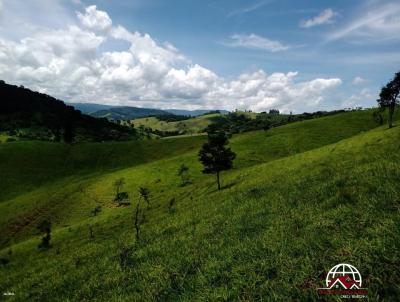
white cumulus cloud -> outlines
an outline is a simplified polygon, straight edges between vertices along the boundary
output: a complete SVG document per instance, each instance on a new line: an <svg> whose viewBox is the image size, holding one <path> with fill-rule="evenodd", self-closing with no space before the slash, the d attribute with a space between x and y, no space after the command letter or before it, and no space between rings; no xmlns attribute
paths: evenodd
<svg viewBox="0 0 400 302"><path fill-rule="evenodd" d="M329 24L334 22L334 19L337 15L338 14L331 9L329 8L324 10L323 10L320 14L310 19L301 21L300 23L300 27L307 28L325 24Z"/></svg>
<svg viewBox="0 0 400 302"><path fill-rule="evenodd" d="M316 108L329 106L329 102L331 97L330 93L343 83L339 78L325 79L315 79L310 81L296 82L297 72L279 73L266 74L263 70L259 70L255 72L243 74L236 79L228 82L224 82L208 93L207 99L211 101L221 102L228 108L232 108L232 100L238 109L244 109L249 108L256 111L261 111L273 108L278 108L285 112L294 111L311 110L312 112Z"/></svg>
<svg viewBox="0 0 400 302"><path fill-rule="evenodd" d="M78 12L77 16L83 25L88 28L93 30L102 31L109 29L112 25L112 21L107 13L103 11L97 10L96 4L88 7L85 10L85 14Z"/></svg>
<svg viewBox="0 0 400 302"><path fill-rule="evenodd" d="M113 25L107 13L99 10L94 6L89 6L84 13L77 13L80 23L67 25L61 29L43 28L21 39L11 40L0 36L0 78L10 83L21 85L49 94L69 102L85 102L166 108L250 109L260 111L276 108L285 111L311 111L335 107L335 91L343 82L337 78L321 78L306 80L300 80L297 72L280 73L276 72L268 74L262 70L244 73L232 79L227 79L218 75L208 68L192 63L177 49L170 43L158 43L148 34L130 31L120 25ZM124 50L113 51L103 46L114 39L128 43ZM261 46L275 51L286 46L262 40Z"/></svg>

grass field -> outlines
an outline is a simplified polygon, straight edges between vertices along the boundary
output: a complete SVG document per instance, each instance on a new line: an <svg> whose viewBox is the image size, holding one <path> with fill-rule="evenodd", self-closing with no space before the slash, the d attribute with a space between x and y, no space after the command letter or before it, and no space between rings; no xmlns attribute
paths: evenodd
<svg viewBox="0 0 400 302"><path fill-rule="evenodd" d="M136 127L143 126L152 128L153 130L168 131L179 131L184 128L186 132L193 134L205 132L204 131L205 128L212 123L214 117L215 118L221 116L221 114L206 114L208 115L203 115L191 118L186 120L173 122L160 121L156 117L152 117L135 119L130 122Z"/></svg>
<svg viewBox="0 0 400 302"><path fill-rule="evenodd" d="M0 267L0 291L15 292L7 300L26 301L241 301L317 301L316 288L321 286L327 271L337 263L348 262L357 267L366 281L370 300L393 301L400 295L400 248L400 199L400 128L377 127L369 111L356 111L282 126L266 132L258 131L232 136L231 147L238 155L233 170L222 173L223 190L217 191L214 177L202 174L197 152L206 137L198 136L127 143L86 144L71 146L51 143L23 142L0 144L0 168L7 181L0 184L0 234L0 258L10 261ZM147 186L151 191L150 206L142 203L140 215L142 220L139 240L135 239L134 216L139 186ZM52 247L46 251L36 249L40 239L36 227L45 218L53 222ZM113 182L122 176L126 182L124 189L130 194L132 205L118 208L113 201ZM191 184L182 187L176 172L182 162L190 168ZM100 204L103 210L96 216L90 216L91 210ZM90 227L94 237L89 236Z"/></svg>

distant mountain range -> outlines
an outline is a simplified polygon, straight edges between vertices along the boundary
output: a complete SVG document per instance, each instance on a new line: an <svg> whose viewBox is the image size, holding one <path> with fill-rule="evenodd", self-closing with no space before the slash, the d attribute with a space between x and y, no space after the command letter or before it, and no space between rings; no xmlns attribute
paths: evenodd
<svg viewBox="0 0 400 302"><path fill-rule="evenodd" d="M97 117L104 117L109 119L118 120L128 120L150 116L159 115L168 115L172 114L177 115L193 116L197 116L202 115L209 112L214 110L194 110L172 109L166 109L162 110L160 109L146 108L123 106L115 106L98 104L86 103L68 103L72 106L84 113ZM218 110L222 113L228 113L228 111L224 110Z"/></svg>

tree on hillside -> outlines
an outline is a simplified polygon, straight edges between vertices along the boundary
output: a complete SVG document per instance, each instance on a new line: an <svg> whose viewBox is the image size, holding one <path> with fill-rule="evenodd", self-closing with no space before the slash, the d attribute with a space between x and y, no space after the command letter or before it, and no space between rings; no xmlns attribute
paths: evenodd
<svg viewBox="0 0 400 302"><path fill-rule="evenodd" d="M150 204L150 190L148 188L144 187L140 187L139 190L139 197L144 199L146 201L148 208Z"/></svg>
<svg viewBox="0 0 400 302"><path fill-rule="evenodd" d="M181 164L181 165L178 169L177 174L181 179L181 186L184 186L190 183L189 168L185 164Z"/></svg>
<svg viewBox="0 0 400 302"><path fill-rule="evenodd" d="M279 115L280 113L281 112L277 109L271 109L270 111L269 109L269 114L272 115Z"/></svg>
<svg viewBox="0 0 400 302"><path fill-rule="evenodd" d="M47 249L50 247L51 233L51 224L50 220L43 220L37 227L40 232L44 234L44 237L42 237L42 241L41 242L38 246L38 248L42 250Z"/></svg>
<svg viewBox="0 0 400 302"><path fill-rule="evenodd" d="M188 126L184 123L183 122L179 122L177 125L177 128L180 134L186 134L188 130Z"/></svg>
<svg viewBox="0 0 400 302"><path fill-rule="evenodd" d="M392 80L388 83L382 88L380 93L379 98L377 101L382 108L386 108L386 106L389 110L389 115L388 120L389 128L392 128L393 124L393 117L395 109L396 104L400 103L399 102L398 98L400 93L400 72L397 72Z"/></svg>
<svg viewBox="0 0 400 302"><path fill-rule="evenodd" d="M124 178L120 178L116 180L115 180L113 184L114 187L116 191L116 195L118 195L125 184L125 182Z"/></svg>
<svg viewBox="0 0 400 302"><path fill-rule="evenodd" d="M227 135L223 132L218 132L208 134L208 142L204 144L199 152L199 159L202 163L204 167L203 173L208 174L216 174L217 180L218 190L222 189L221 188L220 183L220 172L222 171L231 169L236 155L230 148L226 148L226 145L229 143Z"/></svg>
<svg viewBox="0 0 400 302"><path fill-rule="evenodd" d="M121 190L125 184L125 182L124 178L118 178L113 184L116 191L116 194L114 200L116 202L120 204L118 205L126 205L128 204L127 201L129 198L129 194L126 192L121 192Z"/></svg>

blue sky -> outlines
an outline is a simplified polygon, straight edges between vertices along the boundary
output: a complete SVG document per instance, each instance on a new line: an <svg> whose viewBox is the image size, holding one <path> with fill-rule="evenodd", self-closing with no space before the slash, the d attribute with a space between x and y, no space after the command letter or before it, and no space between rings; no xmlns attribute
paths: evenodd
<svg viewBox="0 0 400 302"><path fill-rule="evenodd" d="M374 105L380 88L400 67L400 3L396 1L379 1L367 0L351 1L205 0L201 1L179 0L100 0L96 1L78 0L0 0L0 78L48 93L67 101L167 108L205 108L248 109L259 111L275 108L295 112L325 110L358 106L368 107Z"/></svg>

